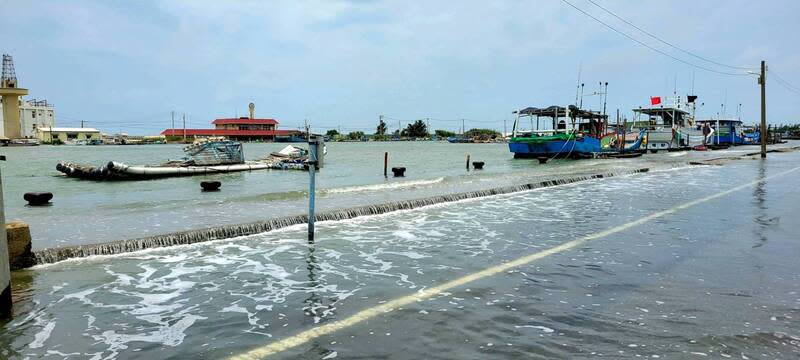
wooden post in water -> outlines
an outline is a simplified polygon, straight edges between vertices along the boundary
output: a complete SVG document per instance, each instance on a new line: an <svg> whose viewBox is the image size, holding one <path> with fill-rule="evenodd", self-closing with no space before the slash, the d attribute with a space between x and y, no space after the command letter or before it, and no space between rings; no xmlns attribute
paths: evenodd
<svg viewBox="0 0 800 360"><path fill-rule="evenodd" d="M760 158L766 158L767 132L766 118L765 87L765 78L766 68L765 61L761 60L761 73L759 79L761 99L761 129L760 133L761 151Z"/></svg>
<svg viewBox="0 0 800 360"><path fill-rule="evenodd" d="M6 230L5 227L5 220L2 184L2 179L0 173L0 258L0 318L11 315L12 305L10 273L10 265ZM5 160L5 156L0 156L0 160Z"/></svg>
<svg viewBox="0 0 800 360"><path fill-rule="evenodd" d="M616 112L616 122L615 131L617 143L617 147L619 148L620 144L619 125L619 109L617 109Z"/></svg>
<svg viewBox="0 0 800 360"><path fill-rule="evenodd" d="M388 152L385 152L384 157L384 165L383 169L384 177L386 178L388 177L387 173L388 165Z"/></svg>
<svg viewBox="0 0 800 360"><path fill-rule="evenodd" d="M469 163L470 165L470 156L471 155L467 154L466 159L466 169L468 172L470 168Z"/></svg>
<svg viewBox="0 0 800 360"><path fill-rule="evenodd" d="M624 150L626 132L627 130L627 121L626 117L623 121L622 142L621 140L620 145L620 150Z"/></svg>

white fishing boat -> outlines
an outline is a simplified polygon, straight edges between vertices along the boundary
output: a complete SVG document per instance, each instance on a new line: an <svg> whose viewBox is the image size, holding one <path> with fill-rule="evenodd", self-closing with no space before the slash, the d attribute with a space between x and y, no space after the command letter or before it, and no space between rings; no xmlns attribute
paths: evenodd
<svg viewBox="0 0 800 360"><path fill-rule="evenodd" d="M673 105L662 105L633 109L636 116L631 125L630 133L645 130L645 140L641 148L654 153L660 150L671 151L686 149L703 144L704 136L701 130L696 128L693 115L694 109L694 102L681 103L680 97L676 97Z"/></svg>
<svg viewBox="0 0 800 360"><path fill-rule="evenodd" d="M111 161L101 166L90 166L66 162L59 162L56 167L58 171L69 177L92 180L135 180L223 173L271 169L286 170L307 170L307 150L298 147L288 146L280 151L274 153L262 160L245 162L241 143L219 138L210 138L198 141L184 148L187 157L180 160L174 160L158 165L129 165L121 162Z"/></svg>

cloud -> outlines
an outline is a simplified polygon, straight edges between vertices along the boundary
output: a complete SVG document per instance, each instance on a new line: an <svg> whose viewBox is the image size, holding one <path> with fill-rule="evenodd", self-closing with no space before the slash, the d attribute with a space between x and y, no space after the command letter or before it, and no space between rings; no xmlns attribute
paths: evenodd
<svg viewBox="0 0 800 360"><path fill-rule="evenodd" d="M584 82L610 81L612 108L628 109L637 106L650 95L671 90L676 74L682 92L688 92L693 69L646 50L557 1L463 1L459 2L331 1L163 1L151 3L113 3L90 0L78 2L16 3L17 15L0 26L0 41L19 57L18 71L40 96L58 100L58 110L91 120L107 118L102 109L112 108L140 119L172 110L187 111L200 127L216 116L230 115L255 100L261 114L279 118L285 124L299 124L306 116L320 126L373 122L379 113L399 116L491 119L498 125L517 106L573 102L578 63L582 62ZM791 16L800 6L789 0L770 5L748 2L602 2L605 7L682 47L723 62L751 64L766 56L785 79L800 83L797 48L789 46L792 34L800 30ZM722 102L726 90L731 101L748 100L754 90L750 81L724 78L698 71L696 84L709 102ZM636 37L686 58L619 22L583 0L570 1ZM796 112L778 92L771 101L771 114L783 117ZM162 120L142 120L139 125L151 122L150 132L160 131ZM744 101L747 114L755 114L757 104ZM3 26L18 29L12 37ZM143 110L142 103L157 107Z"/></svg>

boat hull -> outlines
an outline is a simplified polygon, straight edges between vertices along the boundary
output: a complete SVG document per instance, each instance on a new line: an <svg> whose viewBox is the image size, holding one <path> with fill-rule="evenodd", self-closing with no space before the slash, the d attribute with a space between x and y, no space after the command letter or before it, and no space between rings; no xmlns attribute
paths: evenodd
<svg viewBox="0 0 800 360"><path fill-rule="evenodd" d="M581 155L591 155L592 153L601 151L600 143L597 139L589 137L564 140L554 140L541 143L519 142L509 142L509 150L513 153L515 158L537 158L542 157L559 158L575 158L584 157Z"/></svg>
<svg viewBox="0 0 800 360"><path fill-rule="evenodd" d="M513 140L509 142L509 150L513 153L515 158L540 158L544 157L553 158L582 158L593 157L597 154L608 153L624 153L638 150L642 143L644 133L640 132L633 144L630 145L621 150L610 147L607 144L604 148L602 139L589 136L580 136L569 139L552 139L544 141L537 141Z"/></svg>
<svg viewBox="0 0 800 360"><path fill-rule="evenodd" d="M668 150L684 149L700 145L703 145L703 135L701 131L687 128L681 128L675 131L671 129L664 129L648 130L646 134L646 139L642 147L646 150L653 152L661 150L670 151Z"/></svg>

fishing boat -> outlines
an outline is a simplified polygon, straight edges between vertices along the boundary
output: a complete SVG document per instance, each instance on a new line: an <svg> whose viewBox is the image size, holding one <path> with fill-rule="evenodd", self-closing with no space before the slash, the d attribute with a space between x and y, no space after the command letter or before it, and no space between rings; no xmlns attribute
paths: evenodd
<svg viewBox="0 0 800 360"><path fill-rule="evenodd" d="M453 137L448 137L447 140L450 143L472 143L473 141L473 139L464 137L462 136L451 136Z"/></svg>
<svg viewBox="0 0 800 360"><path fill-rule="evenodd" d="M21 146L39 146L41 142L37 139L24 138L22 139L9 139L11 140L4 139L4 141L2 141L2 146L16 147Z"/></svg>
<svg viewBox="0 0 800 360"><path fill-rule="evenodd" d="M275 142L288 143L293 143L306 142L306 137L299 135L286 135L284 136L275 136L274 139Z"/></svg>
<svg viewBox="0 0 800 360"><path fill-rule="evenodd" d="M698 127L700 127L707 124L713 128L714 132L707 141L709 144L718 145L742 145L754 142L745 136L744 127L742 121L734 119L706 119L697 121Z"/></svg>
<svg viewBox="0 0 800 360"><path fill-rule="evenodd" d="M140 180L170 177L186 176L272 169L287 170L307 170L307 150L290 146L261 160L245 162L241 143L219 138L201 139L183 149L187 157L180 160L172 160L159 165L128 165L121 162L111 161L101 166L92 166L77 164L69 162L59 162L55 168L68 177L92 180Z"/></svg>
<svg viewBox="0 0 800 360"><path fill-rule="evenodd" d="M641 146L643 138L643 131L638 134L635 141L628 145L624 144L624 133L617 132L607 133L607 115L596 112L581 109L573 105L565 107L555 105L544 108L529 107L515 112L516 116L512 133L512 137L509 141L509 150L513 153L515 158L575 158L596 157L600 154L622 153L633 152ZM526 119L530 121L530 130L524 130L520 127Z"/></svg>
<svg viewBox="0 0 800 360"><path fill-rule="evenodd" d="M645 108L641 107L634 109L635 119L630 125L630 131L645 130L646 133L643 148L653 153L663 150L667 151L686 150L699 145L704 145L704 136L701 129L697 127L691 114L694 112L694 101L697 97L692 97L690 101L683 102L681 97L675 97L674 104L665 106L664 105L652 106Z"/></svg>

